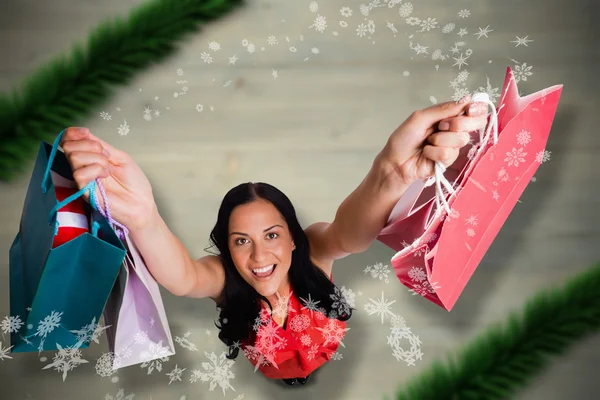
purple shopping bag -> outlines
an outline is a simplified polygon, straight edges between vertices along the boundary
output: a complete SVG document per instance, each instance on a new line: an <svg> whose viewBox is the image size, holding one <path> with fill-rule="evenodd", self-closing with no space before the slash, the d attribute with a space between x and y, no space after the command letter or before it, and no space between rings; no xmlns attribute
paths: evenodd
<svg viewBox="0 0 600 400"><path fill-rule="evenodd" d="M107 326L106 332L110 351L113 355L113 370L137 364L149 363L154 360L167 361L168 357L175 355L175 350L163 303L158 284L148 270L142 257L128 234L123 234L123 239L127 252L118 278L104 310L104 319Z"/></svg>

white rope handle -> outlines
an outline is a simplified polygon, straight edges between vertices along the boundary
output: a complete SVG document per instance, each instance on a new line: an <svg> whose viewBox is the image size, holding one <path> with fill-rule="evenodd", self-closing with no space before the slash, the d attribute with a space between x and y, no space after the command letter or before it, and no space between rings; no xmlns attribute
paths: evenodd
<svg viewBox="0 0 600 400"><path fill-rule="evenodd" d="M446 199L442 186L446 189L449 195L453 195L455 191L453 187L444 175L446 168L440 161L435 163L434 175L426 182L425 186L429 186L434 183L436 188L436 213L441 213L443 209L449 214L451 210ZM496 144L498 140L498 124L496 108L494 104L489 98L488 93L474 93L472 97L472 103L479 102L486 103L492 110L490 123L488 124L487 129L482 129L479 131L480 141L478 145L477 153L474 158L478 156L480 152L484 150L490 136L493 132L494 144Z"/></svg>

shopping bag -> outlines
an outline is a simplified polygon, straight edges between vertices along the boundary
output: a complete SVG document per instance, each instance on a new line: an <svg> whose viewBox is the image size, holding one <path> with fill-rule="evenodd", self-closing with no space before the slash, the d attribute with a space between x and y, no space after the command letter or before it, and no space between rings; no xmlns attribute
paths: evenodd
<svg viewBox="0 0 600 400"><path fill-rule="evenodd" d="M536 171L547 155L545 148L562 90L562 85L556 85L524 97L520 97L512 70L508 66L497 113L493 104L486 133L471 132L473 146L467 150L466 156L457 161L459 167L448 169L446 173L428 180L420 180L411 185L395 206L386 225L376 239L398 252L392 258L391 263L399 280L413 292L450 311ZM495 136L490 131L493 122L496 126ZM446 188L439 183L446 180Z"/></svg>
<svg viewBox="0 0 600 400"><path fill-rule="evenodd" d="M90 229L73 235L73 239L54 247L54 240L65 221L59 214L66 206L80 198L87 191L94 195L96 185L95 181L59 202L57 198L55 180L59 179L68 183L59 185L63 187L73 184L71 169L64 154L57 148L64 131L58 135L52 146L43 142L39 150L25 199L19 230L10 248L9 255L10 287L11 352L27 352L53 350L78 347L87 349L125 256L125 248L105 218L94 208L89 208Z"/></svg>
<svg viewBox="0 0 600 400"><path fill-rule="evenodd" d="M109 326L106 330L113 370L133 365L146 363L158 359L165 360L176 353L158 284L148 270L142 257L129 235L125 234L124 238L127 249L127 253L117 281L107 303L104 313L105 324Z"/></svg>

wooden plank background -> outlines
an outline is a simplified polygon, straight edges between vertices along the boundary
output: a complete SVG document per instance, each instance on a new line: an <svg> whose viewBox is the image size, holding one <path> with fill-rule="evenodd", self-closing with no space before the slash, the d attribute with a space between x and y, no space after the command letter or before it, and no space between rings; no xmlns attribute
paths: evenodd
<svg viewBox="0 0 600 400"><path fill-rule="evenodd" d="M213 322L217 315L212 302L179 298L163 292L173 335L182 336L186 331L201 351L190 352L177 345L177 355L151 376L136 365L104 379L95 373L94 363L107 349L105 340L82 353L88 363L71 370L63 383L60 372L40 369L52 361L53 353L19 355L0 362L2 399L77 399L83 390L91 398L103 399L107 393L116 396L119 387L143 400L212 399L301 399L376 399L388 394L446 352L459 347L488 323L499 321L540 288L561 283L598 260L600 233L598 154L600 148L599 121L596 100L599 87L598 23L592 19L599 9L591 0L576 0L566 5L559 0L505 1L415 1L412 16L437 19L439 28L425 34L405 23L396 6L373 9L368 18L377 24L372 40L357 37L355 27L364 20L356 0L318 2L318 13L311 13L308 1L255 1L187 39L180 52L166 61L138 75L130 86L120 89L86 124L97 135L133 155L151 179L162 214L194 256L203 255L222 195L235 184L245 181L266 181L282 189L293 200L303 224L332 219L339 204L360 182L390 133L415 109L429 106L431 95L444 102L454 94L448 83L459 73L449 48L461 40L473 53L469 59L467 87L470 91L486 85L486 76L494 87L502 86L506 65L531 64L533 75L518 85L525 94L557 84L565 85L548 146L552 158L540 168L451 313L410 294L391 274L388 284L362 272L368 264L387 263L394 252L377 242L365 253L343 259L334 267L336 283L361 292L340 359L321 369L312 385L293 391L256 374L242 356L234 363L233 391L209 390L208 383L189 383L189 374L206 360L203 351L222 353ZM104 18L124 14L141 1L5 0L0 5L0 89L8 90L52 56L85 39L88 31ZM600 338L596 334L556 361L519 399L596 399ZM395 360L386 341L390 325L362 309L369 298L377 299L383 290L386 298L396 302L391 306L421 338L424 357L414 368ZM0 283L0 317L8 314L8 250L17 230L28 180L27 173L13 183L0 185ZM327 28L322 34L309 27L317 14L327 17ZM170 383L166 374L176 367L185 368L181 382ZM428 47L429 55L418 55L408 47L411 41ZM438 48L451 57L438 63L430 55ZM490 25L490 37L477 39L476 31ZM242 45L243 38L255 44L256 52L249 54ZM447 23L456 23L456 30L446 35L439 29ZM145 107L160 111L148 121L142 116ZM121 137L117 127L126 120L131 132ZM534 40L526 46L515 47L516 36ZM177 80L187 80L187 94L174 97L173 93L184 91ZM222 48L214 53L207 48L210 41L217 41ZM203 51L211 54L215 62L208 64L200 58ZM352 17L342 18L340 7L351 7ZM399 33L394 38L385 21L393 22ZM468 8L472 15L461 20L456 13ZM100 117L101 110L112 114L109 122ZM470 33L462 38L456 34L464 26ZM233 53L239 58L233 66L228 62ZM271 34L279 44L266 43ZM349 22L346 29L339 25L340 19ZM0 339L5 347L9 340L5 334Z"/></svg>

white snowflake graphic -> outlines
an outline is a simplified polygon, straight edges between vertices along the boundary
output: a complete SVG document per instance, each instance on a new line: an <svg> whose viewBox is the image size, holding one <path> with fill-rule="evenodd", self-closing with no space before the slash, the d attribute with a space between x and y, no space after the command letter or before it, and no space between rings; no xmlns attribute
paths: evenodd
<svg viewBox="0 0 600 400"><path fill-rule="evenodd" d="M154 370L162 371L162 363L169 361L170 357L169 356L170 352L168 348L162 346L162 340L157 343L150 342L147 350L142 352L141 357L147 361L143 362L140 367L143 368L148 368L147 372L149 376Z"/></svg>
<svg viewBox="0 0 600 400"><path fill-rule="evenodd" d="M118 128L118 133L120 136L124 136L130 133L130 128L126 120L124 120L123 124L121 124Z"/></svg>
<svg viewBox="0 0 600 400"><path fill-rule="evenodd" d="M307 28L312 29L314 28L317 32L323 33L327 27L327 23L325 17L321 15L317 15L317 16L312 24Z"/></svg>
<svg viewBox="0 0 600 400"><path fill-rule="evenodd" d="M408 18L412 13L414 9L412 3L408 2L406 3L402 3L400 7L399 8L399 12L400 16L404 18Z"/></svg>
<svg viewBox="0 0 600 400"><path fill-rule="evenodd" d="M478 215L472 215L471 213L470 217L466 218L466 224L473 226L477 226L478 224Z"/></svg>
<svg viewBox="0 0 600 400"><path fill-rule="evenodd" d="M39 336L44 338L55 329L60 326L61 319L63 314L63 312L52 311L50 315L47 316L42 320L38 323L37 331L34 335Z"/></svg>
<svg viewBox="0 0 600 400"><path fill-rule="evenodd" d="M319 327L315 328L320 331L324 339L323 346L327 346L329 343L334 345L338 344L345 347L342 341L345 334L351 328L343 328L340 322L336 319L328 319L326 327Z"/></svg>
<svg viewBox="0 0 600 400"><path fill-rule="evenodd" d="M216 51L220 50L221 46L218 42L214 41L210 41L208 45L209 49L216 52Z"/></svg>
<svg viewBox="0 0 600 400"><path fill-rule="evenodd" d="M463 9L458 12L458 16L461 18L465 18L469 17L471 13L470 10L466 9Z"/></svg>
<svg viewBox="0 0 600 400"><path fill-rule="evenodd" d="M531 140L531 136L530 132L526 131L524 129L517 133L517 143L522 146L526 146Z"/></svg>
<svg viewBox="0 0 600 400"><path fill-rule="evenodd" d="M212 57L209 53L205 52L202 52L200 55L200 57L205 63L210 64L213 62L213 58Z"/></svg>
<svg viewBox="0 0 600 400"><path fill-rule="evenodd" d="M415 366L416 360L422 360L423 354L420 348L421 344L422 344L418 336L414 334L408 326L403 318L395 314L391 319L391 334L387 338L387 343L393 349L392 354L398 361L405 361L408 366ZM410 349L406 350L400 344L405 340L409 341Z"/></svg>
<svg viewBox="0 0 600 400"><path fill-rule="evenodd" d="M364 306L365 311L370 315L374 315L375 314L381 316L381 321L383 325L386 316L391 317L394 315L391 310L390 306L397 301L396 300L388 301L384 298L384 292L382 291L380 300L376 300L369 298L370 303L366 303Z"/></svg>
<svg viewBox="0 0 600 400"><path fill-rule="evenodd" d="M81 357L81 351L79 348L83 343L79 342L72 346L65 348L61 347L57 342L58 351L53 358L53 362L43 367L42 369L54 368L57 372L62 372L62 380L65 381L69 372L81 364L89 362Z"/></svg>
<svg viewBox="0 0 600 400"><path fill-rule="evenodd" d="M117 364L117 358L115 354L111 352L109 352L101 355L97 361L96 360L95 369L98 376L104 377L108 377L112 375L116 372L116 368L114 368Z"/></svg>
<svg viewBox="0 0 600 400"><path fill-rule="evenodd" d="M408 274L407 274L411 280L417 282L421 282L427 279L426 271L422 268L416 267L413 266L408 272Z"/></svg>
<svg viewBox="0 0 600 400"><path fill-rule="evenodd" d="M209 390L212 391L218 386L222 389L224 396L227 390L235 390L229 381L235 378L235 376L231 369L234 364L234 360L226 359L226 352L222 352L218 358L214 352L211 353L205 352L204 353L209 362L203 362L201 366L203 370L193 370L190 382L196 382L198 379L202 382L210 382L209 386Z"/></svg>
<svg viewBox="0 0 600 400"><path fill-rule="evenodd" d="M169 381L169 385L174 382L177 381L181 381L182 372L186 370L184 367L183 369L179 368L177 364L176 364L174 369L170 372L166 374L170 378Z"/></svg>
<svg viewBox="0 0 600 400"><path fill-rule="evenodd" d="M527 63L523 63L521 64L517 61L515 60L511 60L516 63L516 64L513 69L513 75L516 83L520 82L521 81L527 81L528 77L532 76L533 74L531 71L533 67L531 65L527 65Z"/></svg>
<svg viewBox="0 0 600 400"><path fill-rule="evenodd" d="M71 330L72 333L76 334L77 340L83 343L87 343L92 342L99 344L99 339L102 334L109 326L103 326L96 322L96 318L94 317L91 323L83 327L79 330Z"/></svg>
<svg viewBox="0 0 600 400"><path fill-rule="evenodd" d="M191 334L190 332L186 332L183 336L183 337L176 336L175 338L175 342L179 344L183 347L190 351L198 351L198 349L194 343L190 342L190 340L188 339Z"/></svg>
<svg viewBox="0 0 600 400"><path fill-rule="evenodd" d="M19 316L5 316L0 323L0 331L4 334L16 333L23 327L24 323Z"/></svg>
<svg viewBox="0 0 600 400"><path fill-rule="evenodd" d="M373 278L386 281L384 282L389 284L389 274L391 273L388 265L384 265L380 262L375 264L372 266L367 266L364 271L365 274L370 273Z"/></svg>
<svg viewBox="0 0 600 400"><path fill-rule="evenodd" d="M541 164L541 163L549 161L551 157L551 152L546 150L536 153L535 160L536 162Z"/></svg>
<svg viewBox="0 0 600 400"><path fill-rule="evenodd" d="M7 347L3 347L2 342L0 342L0 361L4 361L6 359L12 359L12 358L9 354L9 353L13 346Z"/></svg>
<svg viewBox="0 0 600 400"><path fill-rule="evenodd" d="M346 292L345 293L340 289L336 286L334 289L334 293L329 295L333 301L332 305L332 309L338 314L336 315L350 314L350 309L351 307L347 300L346 296L348 293L351 297L353 295L352 290L348 291L347 289L343 288Z"/></svg>
<svg viewBox="0 0 600 400"><path fill-rule="evenodd" d="M528 154L522 150L524 149L520 148L519 149L513 148L511 152L507 152L504 161L507 162L509 167L511 166L518 167L519 163L523 163L526 161L524 157Z"/></svg>

